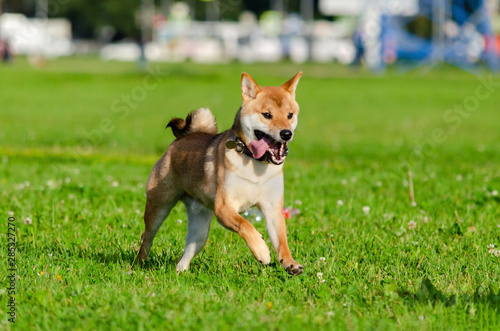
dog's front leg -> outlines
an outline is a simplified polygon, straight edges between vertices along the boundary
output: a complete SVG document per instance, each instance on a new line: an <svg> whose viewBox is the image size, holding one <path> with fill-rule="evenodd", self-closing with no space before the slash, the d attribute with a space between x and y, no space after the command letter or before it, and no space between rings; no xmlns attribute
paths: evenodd
<svg viewBox="0 0 500 331"><path fill-rule="evenodd" d="M259 206L266 220L266 225L269 236L274 247L278 255L278 258L282 267L291 275L300 275L303 271L303 266L294 260L291 255L287 240L287 234L285 218L282 213L282 208L277 208L269 204L265 203Z"/></svg>
<svg viewBox="0 0 500 331"><path fill-rule="evenodd" d="M240 215L226 203L223 202L216 205L215 214L219 223L226 228L235 232L243 238L252 252L256 259L260 261L263 265L268 265L271 261L269 249L262 235L255 229L253 225Z"/></svg>
<svg viewBox="0 0 500 331"><path fill-rule="evenodd" d="M264 194L262 199L257 205L265 217L267 230L273 246L277 252L279 261L282 267L291 275L300 275L303 271L303 266L295 261L292 257L287 240L287 235L286 222L283 213L283 208L284 200L283 196L284 192L282 179L278 178L271 182L272 189L268 190L268 194Z"/></svg>

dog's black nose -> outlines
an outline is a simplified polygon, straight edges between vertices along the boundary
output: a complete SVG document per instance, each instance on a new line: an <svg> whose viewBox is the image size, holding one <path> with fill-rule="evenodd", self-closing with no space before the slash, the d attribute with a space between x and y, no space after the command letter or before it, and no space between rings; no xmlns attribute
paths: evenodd
<svg viewBox="0 0 500 331"><path fill-rule="evenodd" d="M293 135L293 134L291 130L283 130L280 132L280 136L283 140L287 141L291 139Z"/></svg>

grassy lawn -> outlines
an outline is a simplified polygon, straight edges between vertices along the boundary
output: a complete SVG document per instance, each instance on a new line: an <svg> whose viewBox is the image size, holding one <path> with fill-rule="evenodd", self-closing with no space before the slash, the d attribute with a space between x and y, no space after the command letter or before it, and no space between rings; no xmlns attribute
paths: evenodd
<svg viewBox="0 0 500 331"><path fill-rule="evenodd" d="M231 330L235 329L418 330L500 329L500 251L489 253L491 243L500 250L500 87L483 82L500 80L485 73L475 75L446 67L427 73L419 70L403 74L396 71L381 76L332 65L241 65L152 64L150 73L137 71L134 64L103 63L94 59L61 59L35 71L21 58L9 66L0 66L0 214L5 225L1 232L0 269L0 329L68 330L111 329L117 330L158 329ZM301 109L298 128L285 165L286 206L299 208L302 213L288 221L289 241L294 258L304 265L305 274L293 278L280 268L274 252L272 266L262 267L253 257L243 240L214 222L208 241L187 272L177 275L174 267L183 252L187 218L181 204L174 209L156 237L149 264L144 268L130 268L139 246L145 200L144 186L152 166L174 138L164 127L170 118L200 107L209 107L216 115L220 130L229 128L240 105L240 73L247 70L261 85L280 85L301 69L304 73L296 93ZM16 220L16 325L8 322L9 275L7 221L12 213ZM267 239L264 222L252 222ZM410 185L413 189L416 204L411 205Z"/></svg>

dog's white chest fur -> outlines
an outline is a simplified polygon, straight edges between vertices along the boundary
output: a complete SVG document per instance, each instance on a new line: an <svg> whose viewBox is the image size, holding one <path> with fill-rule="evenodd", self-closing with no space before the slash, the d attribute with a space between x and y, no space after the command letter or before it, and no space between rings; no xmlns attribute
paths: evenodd
<svg viewBox="0 0 500 331"><path fill-rule="evenodd" d="M225 189L227 193L236 205L234 206L240 213L257 204L263 199L270 196L282 197L283 191L283 176L282 165L277 165L260 162L240 154L233 150L226 153L226 160L229 164L225 173Z"/></svg>

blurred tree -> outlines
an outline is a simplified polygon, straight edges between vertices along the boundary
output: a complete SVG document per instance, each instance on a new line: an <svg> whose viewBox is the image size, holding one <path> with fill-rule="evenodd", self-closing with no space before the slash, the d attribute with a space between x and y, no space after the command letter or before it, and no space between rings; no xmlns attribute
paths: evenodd
<svg viewBox="0 0 500 331"><path fill-rule="evenodd" d="M142 0L47 0L48 4L48 17L66 17L71 21L74 38L95 38L100 36L104 30L115 32L113 41L127 37L137 39L141 36L137 17L140 6ZM194 10L193 17L198 20L212 19L231 20L237 20L243 9L255 12L258 17L264 12L273 8L281 7L288 12L299 12L301 0L185 0ZM38 0L3 0L3 12L22 13L29 17L34 17ZM154 0L158 12L166 4L171 4L177 0ZM320 0L312 0L316 9ZM319 11L315 10L317 17Z"/></svg>
<svg viewBox="0 0 500 331"><path fill-rule="evenodd" d="M140 5L140 0L63 0L49 0L51 9L48 17L67 17L72 23L74 37L79 38L93 38L98 36L100 29L111 26L116 30L115 40L127 37L137 38L141 35L137 24L136 15Z"/></svg>
<svg viewBox="0 0 500 331"><path fill-rule="evenodd" d="M127 37L138 38L140 34L136 18L136 14L140 5L140 0L48 0L48 18L61 17L66 17L71 21L72 25L73 34L75 38L95 38L99 33L100 29L111 25L116 31L115 39L119 39ZM21 13L32 18L35 14L36 4L38 0L3 0L3 6L4 12L8 12Z"/></svg>

